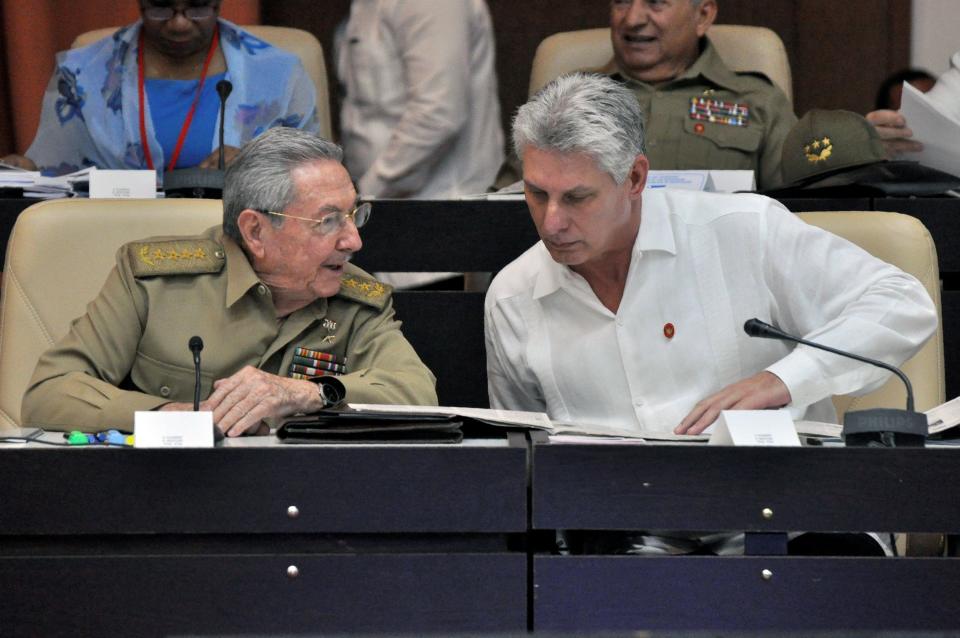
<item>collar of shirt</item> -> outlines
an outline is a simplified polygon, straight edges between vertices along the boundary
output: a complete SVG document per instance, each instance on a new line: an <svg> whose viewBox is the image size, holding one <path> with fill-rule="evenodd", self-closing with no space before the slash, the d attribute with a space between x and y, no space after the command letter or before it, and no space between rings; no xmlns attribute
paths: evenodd
<svg viewBox="0 0 960 638"><path fill-rule="evenodd" d="M656 191L646 191L643 196L643 201L640 227L631 254L631 266L640 259L645 251L661 251L676 256L676 243L669 217L669 209L664 193ZM549 295L566 286L581 286L583 279L571 269L554 261L541 241L537 244L536 249L541 252L544 259L543 267L539 269L533 291L533 298L538 299Z"/></svg>
<svg viewBox="0 0 960 638"><path fill-rule="evenodd" d="M212 238L216 241L220 242L224 249L226 264L227 285L225 302L227 307L231 307L253 288L259 285L267 286L261 282L254 271L241 247L234 240L224 235L221 228L217 227ZM327 298L319 298L304 309L312 312L316 318L323 318L327 313Z"/></svg>
<svg viewBox="0 0 960 638"><path fill-rule="evenodd" d="M702 52L692 65L684 72L675 78L656 86L667 87L679 83L701 78L718 87L740 92L747 89L739 75L727 66L708 37L701 38L702 46ZM598 71L608 75L614 75L629 86L633 84L646 87L653 87L653 84L633 79L619 66L614 58Z"/></svg>

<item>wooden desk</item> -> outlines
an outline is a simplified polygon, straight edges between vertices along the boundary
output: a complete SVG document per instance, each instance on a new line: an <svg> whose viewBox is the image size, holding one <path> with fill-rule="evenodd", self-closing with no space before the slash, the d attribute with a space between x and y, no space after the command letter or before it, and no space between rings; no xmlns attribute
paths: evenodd
<svg viewBox="0 0 960 638"><path fill-rule="evenodd" d="M284 446L251 439L208 450L146 450L91 448L0 449L0 482L4 487L0 520L0 636L219 634L263 634L521 632L526 631L527 561L520 542L527 526L527 451L522 437L444 446Z"/></svg>
<svg viewBox="0 0 960 638"><path fill-rule="evenodd" d="M737 448L682 445L564 445L541 442L533 445L532 482L532 529L546 531L559 529L604 530L744 531L768 534L792 531L960 531L960 494L951 478L960 459L960 449ZM942 630L960 626L956 584L960 581L960 559L755 556L718 557L710 556L667 557L591 555L558 556L541 553L533 558L533 624L538 630L592 632L636 629L734 631Z"/></svg>

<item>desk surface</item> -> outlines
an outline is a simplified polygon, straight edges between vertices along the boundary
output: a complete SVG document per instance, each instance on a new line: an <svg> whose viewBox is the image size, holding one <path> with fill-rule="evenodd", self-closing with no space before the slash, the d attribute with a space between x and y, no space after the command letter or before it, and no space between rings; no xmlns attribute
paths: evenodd
<svg viewBox="0 0 960 638"><path fill-rule="evenodd" d="M169 633L437 633L552 631L666 630L959 629L960 609L955 605L960 559L891 558L554 556L539 549L539 540L557 528L616 529L661 525L679 529L835 529L957 529L960 523L953 478L958 449L715 448L702 445L597 445L486 441L452 445L288 446L254 437L204 450L141 450L93 448L0 448L0 484L4 485L0 522L0 633L7 635L163 635ZM115 614L90 602L120 601ZM299 517L289 517L288 506L297 505ZM907 606L889 604L888 593Z"/></svg>

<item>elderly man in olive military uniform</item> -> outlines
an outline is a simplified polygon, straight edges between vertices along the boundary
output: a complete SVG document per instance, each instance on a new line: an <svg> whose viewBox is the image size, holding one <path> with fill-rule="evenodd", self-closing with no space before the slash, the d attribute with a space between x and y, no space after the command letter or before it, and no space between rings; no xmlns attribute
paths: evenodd
<svg viewBox="0 0 960 638"><path fill-rule="evenodd" d="M370 216L369 204L357 205L357 194L341 161L341 148L311 134L288 128L273 128L247 144L228 169L225 180L223 225L196 237L157 238L123 246L104 288L63 340L42 356L23 401L24 423L46 427L83 428L131 427L135 410L191 410L195 373L188 343L193 334L205 340L201 409L212 410L215 424L228 436L265 431L269 420L325 407L322 379L338 374L349 401L436 405L435 379L402 335L392 307L390 289L347 262L362 245L357 229Z"/></svg>
<svg viewBox="0 0 960 638"><path fill-rule="evenodd" d="M780 185L780 157L783 140L796 119L786 95L761 74L735 72L726 66L705 34L716 18L717 0L612 0L610 20L614 59L599 71L624 81L636 94L647 117L647 153L652 169L747 169L756 171L758 188L767 189Z"/></svg>

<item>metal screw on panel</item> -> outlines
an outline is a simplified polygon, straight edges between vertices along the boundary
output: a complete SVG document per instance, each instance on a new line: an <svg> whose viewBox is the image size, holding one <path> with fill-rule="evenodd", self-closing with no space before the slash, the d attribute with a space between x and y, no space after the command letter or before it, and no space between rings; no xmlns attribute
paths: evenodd
<svg viewBox="0 0 960 638"><path fill-rule="evenodd" d="M292 579L298 577L300 573L298 567L294 565L289 565L286 571L288 577Z"/></svg>
<svg viewBox="0 0 960 638"><path fill-rule="evenodd" d="M773 572L771 570L767 569L763 569L762 571L761 569L761 576L763 580L767 581L771 580L773 576Z"/></svg>
<svg viewBox="0 0 960 638"><path fill-rule="evenodd" d="M768 520L772 519L774 514L772 509L770 508L763 508L762 513L763 518L767 520Z"/></svg>
<svg viewBox="0 0 960 638"><path fill-rule="evenodd" d="M288 518L294 519L298 518L300 513L298 507L292 505L287 508L287 512Z"/></svg>

